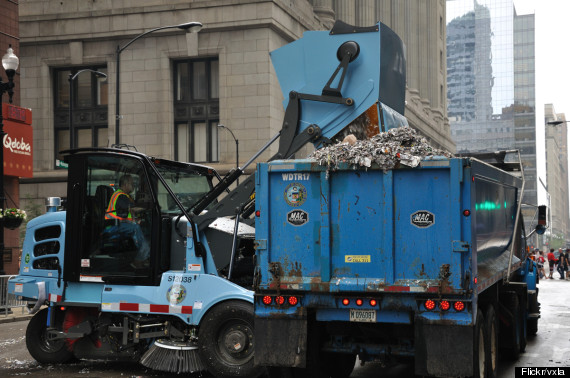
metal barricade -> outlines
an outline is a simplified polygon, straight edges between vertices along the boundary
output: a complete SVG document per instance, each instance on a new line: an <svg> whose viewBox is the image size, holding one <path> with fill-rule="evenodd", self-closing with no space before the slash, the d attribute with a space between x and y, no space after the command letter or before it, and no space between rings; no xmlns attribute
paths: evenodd
<svg viewBox="0 0 570 378"><path fill-rule="evenodd" d="M8 293L8 280L16 276L8 275L0 275L0 317L4 316L5 318L9 315L21 313L22 314L27 314L27 301L20 300L13 294Z"/></svg>

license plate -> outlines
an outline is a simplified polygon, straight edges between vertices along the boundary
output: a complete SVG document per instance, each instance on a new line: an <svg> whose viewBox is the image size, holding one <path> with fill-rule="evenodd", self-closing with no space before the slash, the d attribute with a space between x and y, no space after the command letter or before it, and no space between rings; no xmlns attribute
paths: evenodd
<svg viewBox="0 0 570 378"><path fill-rule="evenodd" d="M374 310L364 310L350 309L350 321L355 322L376 322L376 311Z"/></svg>

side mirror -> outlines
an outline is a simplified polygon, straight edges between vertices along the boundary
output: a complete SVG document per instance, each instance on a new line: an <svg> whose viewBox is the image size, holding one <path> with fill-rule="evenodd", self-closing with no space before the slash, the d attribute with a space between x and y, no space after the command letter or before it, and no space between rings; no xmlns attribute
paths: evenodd
<svg viewBox="0 0 570 378"><path fill-rule="evenodd" d="M545 225L537 224L535 228L537 234L542 235L544 234L547 228Z"/></svg>

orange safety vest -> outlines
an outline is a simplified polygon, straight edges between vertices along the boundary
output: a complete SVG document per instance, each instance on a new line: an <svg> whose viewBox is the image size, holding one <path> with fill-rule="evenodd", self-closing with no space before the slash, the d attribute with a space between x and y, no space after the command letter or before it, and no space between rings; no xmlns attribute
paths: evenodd
<svg viewBox="0 0 570 378"><path fill-rule="evenodd" d="M115 219L123 221L127 220L132 221L133 219L132 215L129 210L127 217L128 218L125 218L121 217L116 214L116 203L120 195L126 195L130 200L130 196L125 192L119 189L119 190L115 191L111 197L109 203L107 210L106 209L105 219Z"/></svg>

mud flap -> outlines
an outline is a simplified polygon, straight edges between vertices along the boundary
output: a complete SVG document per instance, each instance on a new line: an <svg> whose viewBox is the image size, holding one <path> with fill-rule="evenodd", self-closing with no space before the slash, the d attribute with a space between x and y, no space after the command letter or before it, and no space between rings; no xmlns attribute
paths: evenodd
<svg viewBox="0 0 570 378"><path fill-rule="evenodd" d="M415 327L415 346L416 350L415 363L415 375L426 376L426 375L443 377L458 376L471 376L473 371L473 326L465 326L434 324L429 324L418 321Z"/></svg>
<svg viewBox="0 0 570 378"><path fill-rule="evenodd" d="M273 319L256 317L254 324L254 336L255 342L254 365L270 366L297 367L303 368L306 367L307 336L307 322L306 318L286 319Z"/></svg>

